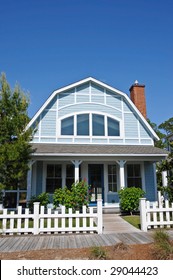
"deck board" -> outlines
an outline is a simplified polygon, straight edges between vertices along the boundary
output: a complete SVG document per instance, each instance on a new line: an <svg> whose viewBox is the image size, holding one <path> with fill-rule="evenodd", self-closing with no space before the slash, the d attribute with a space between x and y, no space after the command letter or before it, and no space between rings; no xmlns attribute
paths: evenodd
<svg viewBox="0 0 173 280"><path fill-rule="evenodd" d="M0 239L0 251L3 252L26 251L33 250L50 249L77 248L81 248L99 246L109 246L114 245L120 242L127 244L138 244L151 243L153 239L152 240L151 234L140 232L136 232L132 233L123 233L99 235L97 234L81 234L73 235L75 234L59 235L47 235L49 236L44 235L40 236L41 235L35 236L30 235L28 236L19 236L11 237L5 236Z"/></svg>

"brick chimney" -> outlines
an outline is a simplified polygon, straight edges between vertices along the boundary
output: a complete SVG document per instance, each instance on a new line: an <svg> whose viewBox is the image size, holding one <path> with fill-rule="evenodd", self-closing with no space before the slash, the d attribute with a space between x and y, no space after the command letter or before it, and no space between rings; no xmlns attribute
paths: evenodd
<svg viewBox="0 0 173 280"><path fill-rule="evenodd" d="M144 117L146 119L147 117L146 110L146 106L145 89L145 85L140 85L137 80L136 80L134 84L130 87L129 92L130 90L130 97L132 101Z"/></svg>

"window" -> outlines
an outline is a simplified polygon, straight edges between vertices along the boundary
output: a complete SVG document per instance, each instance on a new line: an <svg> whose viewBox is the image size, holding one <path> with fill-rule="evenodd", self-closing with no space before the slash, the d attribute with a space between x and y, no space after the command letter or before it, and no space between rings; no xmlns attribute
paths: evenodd
<svg viewBox="0 0 173 280"><path fill-rule="evenodd" d="M99 114L85 113L87 114L79 114L65 118L61 120L61 135L76 136L114 136L112 137L120 136L120 125L119 121L105 115Z"/></svg>
<svg viewBox="0 0 173 280"><path fill-rule="evenodd" d="M141 173L141 169L140 164L128 164L127 167L127 186L130 187L138 187L142 188L142 182Z"/></svg>
<svg viewBox="0 0 173 280"><path fill-rule="evenodd" d="M92 117L92 131L93 129L92 133L93 131L92 135L95 136L103 136L105 135L104 128L104 116L102 115L93 114Z"/></svg>
<svg viewBox="0 0 173 280"><path fill-rule="evenodd" d="M107 118L108 120L108 136L120 136L119 129L119 122L109 117Z"/></svg>
<svg viewBox="0 0 173 280"><path fill-rule="evenodd" d="M117 192L117 178L116 165L108 165L108 191L111 192Z"/></svg>
<svg viewBox="0 0 173 280"><path fill-rule="evenodd" d="M61 165L55 164L48 164L47 166L47 170L46 187L46 192L52 193L56 190L55 189L63 187L62 186L62 180L61 176L62 170Z"/></svg>
<svg viewBox="0 0 173 280"><path fill-rule="evenodd" d="M81 115L77 115L77 135L81 135L88 136L89 134L89 114L79 114Z"/></svg>
<svg viewBox="0 0 173 280"><path fill-rule="evenodd" d="M61 121L61 135L73 135L74 133L74 116L72 116L67 118L66 118Z"/></svg>

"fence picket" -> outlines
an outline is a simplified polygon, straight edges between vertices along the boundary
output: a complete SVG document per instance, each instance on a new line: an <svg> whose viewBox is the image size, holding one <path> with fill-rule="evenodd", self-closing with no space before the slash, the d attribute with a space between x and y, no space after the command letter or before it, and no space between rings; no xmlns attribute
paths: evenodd
<svg viewBox="0 0 173 280"><path fill-rule="evenodd" d="M153 212L153 217L152 218L154 219L152 219L155 224L156 224L157 220L157 212ZM157 208L158 204L159 203L155 202L153 204L153 210L155 210ZM155 225L154 224L154 228L157 228L159 226ZM151 213L150 212L150 214L151 214Z"/></svg>
<svg viewBox="0 0 173 280"><path fill-rule="evenodd" d="M146 199L140 199L140 213L141 229L144 231L146 231L152 227L156 228L159 226L160 228L164 228L165 226L169 229L172 225L173 227L173 204L172 202L170 207L169 204L169 203L166 199L165 201L165 205L162 204L164 203L153 202L153 206L151 208L150 203L151 202L144 200ZM152 214L152 218L151 216Z"/></svg>
<svg viewBox="0 0 173 280"><path fill-rule="evenodd" d="M0 231L3 234L7 234L7 233L11 235L15 233L20 234L24 233L25 234L31 233L35 234L50 233L52 232L57 233L61 233L70 232L68 233L77 232L75 233L84 232L91 232L95 231L101 234L102 230L102 202L98 201L97 209L97 213L93 213L93 208L91 207L87 208L83 205L81 213L79 211L73 212L72 209L67 210L64 205L61 207L61 211L56 210L52 211L49 207L46 213L44 206L39 207L39 202L34 202L34 210L32 214L29 211L29 209L22 210L20 205L16 214L14 211L8 214L7 209L3 209L3 212L0 217L2 228ZM28 222L31 220L32 224Z"/></svg>
<svg viewBox="0 0 173 280"><path fill-rule="evenodd" d="M14 227L14 218L13 217L15 213L16 212L12 211L10 213L11 217L10 222L10 232L11 230L10 235L14 234L12 232L12 230Z"/></svg>
<svg viewBox="0 0 173 280"><path fill-rule="evenodd" d="M151 220L151 213L147 211L147 214L146 221L149 226L147 227L150 228L152 227L149 225ZM150 202L148 201L146 201L146 209L150 209Z"/></svg>
<svg viewBox="0 0 173 280"><path fill-rule="evenodd" d="M2 225L2 233L5 234L7 227L7 219L5 218L3 218ZM7 216L7 209L3 209L3 215L6 216Z"/></svg>
<svg viewBox="0 0 173 280"><path fill-rule="evenodd" d="M18 218L17 221L17 234L20 235L21 233L21 218ZM18 215L21 216L22 214L22 206L18 206Z"/></svg>
<svg viewBox="0 0 173 280"><path fill-rule="evenodd" d="M47 222L47 227L48 231L47 234L48 234L52 233L50 232L51 230L51 218L48 217ZM51 209L49 208L46 210L48 211L48 215L51 216Z"/></svg>
<svg viewBox="0 0 173 280"><path fill-rule="evenodd" d="M170 228L170 223L169 225L170 219L170 212L168 211L166 211L166 221L168 222L167 227L168 228ZM169 201L167 200L165 200L165 208L168 209L169 209Z"/></svg>
<svg viewBox="0 0 173 280"><path fill-rule="evenodd" d="M73 226L72 221L73 223L72 218L73 217L69 217L68 224L69 228L73 229L72 228ZM69 211L69 215L72 215L72 208L70 208ZM73 231L69 232L69 233L73 233L71 232Z"/></svg>
<svg viewBox="0 0 173 280"><path fill-rule="evenodd" d="M29 220L30 219L26 218L24 220L24 226L25 234L28 234L29 226ZM25 215L28 216L29 214L29 210L27 207L25 210Z"/></svg>

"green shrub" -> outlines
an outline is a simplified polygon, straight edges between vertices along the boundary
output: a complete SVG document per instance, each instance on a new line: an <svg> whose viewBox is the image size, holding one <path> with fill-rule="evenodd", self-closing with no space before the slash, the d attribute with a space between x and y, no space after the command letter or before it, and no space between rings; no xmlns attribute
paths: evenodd
<svg viewBox="0 0 173 280"><path fill-rule="evenodd" d="M71 208L74 210L80 210L84 204L85 205L88 206L88 205L90 201L89 187L85 180L72 184L71 189L68 189L67 187L56 189L53 196L53 203L55 207L58 207L59 205L63 205L67 208Z"/></svg>
<svg viewBox="0 0 173 280"><path fill-rule="evenodd" d="M120 209L123 211L128 212L132 215L133 212L138 210L139 206L139 198L141 198L143 197L145 193L141 188L133 187L129 187L127 188L121 189L118 193L120 200Z"/></svg>
<svg viewBox="0 0 173 280"><path fill-rule="evenodd" d="M28 203L28 206L31 211L33 211L33 203L36 202L40 202L40 206L47 206L48 204L49 202L50 204L49 198L49 194L45 192L42 193L37 196L35 196L35 195L31 197Z"/></svg>

